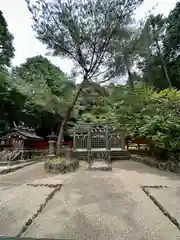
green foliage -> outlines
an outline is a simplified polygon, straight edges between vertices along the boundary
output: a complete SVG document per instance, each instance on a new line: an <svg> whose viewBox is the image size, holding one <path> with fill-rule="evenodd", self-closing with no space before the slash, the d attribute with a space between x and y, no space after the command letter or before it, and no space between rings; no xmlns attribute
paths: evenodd
<svg viewBox="0 0 180 240"><path fill-rule="evenodd" d="M21 117L22 120L24 116L23 112L24 106L24 104L26 97L21 94L16 88L12 86L13 80L11 76L7 74L3 73L0 73L0 99L1 103L0 112L0 120L4 120L11 124L14 121Z"/></svg>
<svg viewBox="0 0 180 240"><path fill-rule="evenodd" d="M31 83L38 82L43 87L49 87L51 90L53 94L58 94L64 83L64 90L67 84L67 77L59 68L54 65L46 58L42 56L34 56L36 57L28 58L25 63L20 66L13 69L14 74L22 79L23 79L27 80L25 81ZM68 82L71 83L72 85L72 82Z"/></svg>
<svg viewBox="0 0 180 240"><path fill-rule="evenodd" d="M111 85L111 90L108 97L104 97L100 103L96 102L93 106L89 106L89 108L81 114L78 124L80 123L85 125L88 122L112 123L116 128L125 130L126 136L139 137L143 137L149 140L154 149L163 149L168 153L174 153L179 151L180 145L180 122L179 118L180 106L180 91L173 89L165 89L159 92L156 91L151 88L144 87L139 84L135 84L133 92L126 86L117 85L113 87Z"/></svg>
<svg viewBox="0 0 180 240"><path fill-rule="evenodd" d="M8 124L12 126L13 121L23 121L29 125L52 129L55 124L63 122L62 129L60 128L58 141L61 141L61 136L69 118L74 118L77 124L86 124L90 122L111 123L118 129L124 129L128 136L139 136L150 140L151 147L163 149L168 153L179 152L180 146L180 122L179 118L180 106L180 60L179 52L180 33L180 3L177 4L168 17L149 15L141 26L133 25L131 15L136 7L143 1L139 0L107 0L103 1L97 0L81 0L65 1L61 0L47 1L43 0L33 4L26 0L33 17L35 30L39 39L49 48L53 55L71 58L76 64L77 68L75 73L80 72L83 80L81 84L76 84L68 79L64 73L47 59L41 56L37 56L27 59L25 63L13 69L12 75L5 71L0 74L0 134L8 128ZM0 11L0 46L2 50L0 58L0 66L10 65L10 60L13 56L12 36L8 31L6 22ZM105 86L98 84L114 77L124 76L128 75L128 84L124 86L112 84ZM106 69L101 77L106 79L99 80L99 74Z"/></svg>
<svg viewBox="0 0 180 240"><path fill-rule="evenodd" d="M179 38L180 40L180 4L179 1L166 19L161 15L150 15L146 20L142 26L139 37L139 42L141 43L141 47L138 52L139 58L137 58L138 62L138 66L141 71L143 75L143 79L148 85L153 86L157 89L164 89L172 86L180 89L180 70L180 58L179 54L180 44Z"/></svg>
<svg viewBox="0 0 180 240"><path fill-rule="evenodd" d="M152 89L144 89L140 88L134 90L133 94L128 92L125 96L121 95L120 99L120 104L116 110L115 115L116 113L120 123L124 122L125 129L127 129L127 135L132 135L144 137L152 141L153 145L156 147L165 149L168 151L179 151L180 144L179 140L180 132L180 122L178 114L180 109L180 92L175 89L166 89L160 92L153 91Z"/></svg>
<svg viewBox="0 0 180 240"><path fill-rule="evenodd" d="M10 61L12 57L13 59L14 54L14 50L12 42L13 40L13 36L9 33L7 23L3 15L2 11L0 11L0 67L2 68L4 66L10 66Z"/></svg>
<svg viewBox="0 0 180 240"><path fill-rule="evenodd" d="M138 29L133 25L129 24L128 28L127 26L123 29L118 29L115 34L113 38L113 43L112 43L110 48L109 49L110 57L109 62L110 70L109 72L115 74L111 76L114 77L120 77L126 75L128 76L127 84L132 88L134 87L134 82L136 81L135 76L136 76L134 70L132 70L133 65L134 67L134 62L137 58L137 54L138 54L142 47L143 46L140 46L141 42L139 39L139 29Z"/></svg>
<svg viewBox="0 0 180 240"><path fill-rule="evenodd" d="M34 21L33 27L36 32L39 39L52 51L53 55L61 55L72 59L80 68L86 78L90 80L100 71L100 67L104 65L104 61L108 54L108 49L116 32L125 27L130 23L132 19L131 15L137 7L144 0L107 0L103 1L99 0L74 0L70 1L56 0L49 2L44 0L34 4L29 0L26 0Z"/></svg>
<svg viewBox="0 0 180 240"><path fill-rule="evenodd" d="M111 60L110 61L110 72L118 69L116 76L120 76L125 74L128 75L128 83L133 87L134 78L134 70L140 70L140 72L136 71L140 76L138 77L148 85L161 90L170 87L175 87L180 89L180 57L179 53L180 47L180 4L179 1L166 19L162 14L154 15L150 14L138 27L138 22L133 25L128 25L124 30L122 35L122 29L120 29L120 33L117 31L113 39L114 41L110 49Z"/></svg>
<svg viewBox="0 0 180 240"><path fill-rule="evenodd" d="M177 3L174 9L171 11L167 20L167 26L166 45L167 49L166 49L170 55L171 58L176 58L178 51L179 53L180 47L180 2L177 2Z"/></svg>
<svg viewBox="0 0 180 240"><path fill-rule="evenodd" d="M171 87L172 83L170 78L170 74L168 66L167 68L168 63L167 59L166 59L164 54L165 48L165 43L166 23L166 19L161 15L153 16L155 15L150 15L146 20L139 37L139 40L142 44L141 48L139 52L139 56L140 56L138 65L141 70L143 73L144 82L145 80L149 85L154 86L157 88L162 89L169 87Z"/></svg>
<svg viewBox="0 0 180 240"><path fill-rule="evenodd" d="M54 126L56 124L63 118L67 108L71 102L74 92L75 87L73 82L69 81L64 73L58 68L49 62L47 59L39 56L26 60L28 61L20 66L13 69L13 74L3 73L0 74L0 99L1 103L0 114L0 120L7 121L11 127L14 120L17 124L21 121L25 122L25 124L35 127L47 129L51 130Z"/></svg>
<svg viewBox="0 0 180 240"><path fill-rule="evenodd" d="M63 116L65 110L69 105L72 98L73 94L74 83L68 80L66 76L59 68L55 66L47 59L41 56L38 56L27 59L25 63L15 69L14 68L14 73L15 79L14 84L18 90L20 92L25 95L34 106L37 106L43 110L55 115Z"/></svg>

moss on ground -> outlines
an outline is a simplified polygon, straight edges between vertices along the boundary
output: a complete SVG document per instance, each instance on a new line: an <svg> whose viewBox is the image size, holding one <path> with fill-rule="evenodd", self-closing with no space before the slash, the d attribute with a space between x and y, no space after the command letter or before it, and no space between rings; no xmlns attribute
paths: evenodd
<svg viewBox="0 0 180 240"><path fill-rule="evenodd" d="M59 164L67 162L65 161L67 160L63 157L59 157L54 159L49 159L45 161L45 163L54 164Z"/></svg>

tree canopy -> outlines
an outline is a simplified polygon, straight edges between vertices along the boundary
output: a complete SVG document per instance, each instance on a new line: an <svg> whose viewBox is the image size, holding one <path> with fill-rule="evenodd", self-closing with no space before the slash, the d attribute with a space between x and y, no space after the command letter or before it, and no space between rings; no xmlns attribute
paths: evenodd
<svg viewBox="0 0 180 240"><path fill-rule="evenodd" d="M33 27L37 34L38 39L42 41L51 50L53 55L63 55L75 61L84 73L88 79L91 79L101 66L107 54L107 50L117 29L121 29L131 22L131 15L142 0L129 0L125 1L121 0L107 0L103 1L97 0L89 0L63 1L55 0L51 2L42 1L31 4L31 1L27 0L29 9L32 14L34 23Z"/></svg>
<svg viewBox="0 0 180 240"><path fill-rule="evenodd" d="M179 31L180 21L179 17L180 6L179 1L168 17L150 14L140 24L134 21L131 15L142 1L88 0L68 1L54 0L49 2L43 1L33 4L27 0L29 9L33 17L33 27L39 39L47 46L53 55L71 58L75 63L75 71L80 74L82 81L78 83L74 81L46 58L42 56L36 56L29 58L19 66L13 67L12 72L4 71L0 73L0 135L15 123L21 121L36 128L41 136L46 137L52 130L59 134L57 145L61 142L64 131L71 125L86 124L90 122L98 122L103 123L112 122L117 129L123 129L127 136L147 138L152 144L153 149L162 149L165 156L179 154L179 147L180 124L179 120L180 100L180 88ZM118 80L125 76L127 81L123 86L119 82L113 83L114 77ZM4 52L5 58L10 60L13 55L10 56L8 52ZM1 65L7 65L11 62L5 62Z"/></svg>
<svg viewBox="0 0 180 240"><path fill-rule="evenodd" d="M14 52L13 41L13 37L11 33L9 32L6 20L5 19L1 10L0 11L0 65L1 67L6 66L10 66L10 61L14 56Z"/></svg>
<svg viewBox="0 0 180 240"><path fill-rule="evenodd" d="M26 0L34 21L33 27L37 35L38 39L42 41L49 48L53 55L60 56L64 56L72 59L76 64L82 74L82 82L79 87L70 107L69 108L59 131L58 140L58 147L61 141L64 127L85 84L85 85L93 80L93 79L105 65L104 62L108 55L108 49L110 46L114 35L117 30L122 29L131 22L132 18L131 15L136 8L143 0L108 0L104 1L96 0L89 0L63 1L55 0L51 2L43 1L33 3L29 0Z"/></svg>
<svg viewBox="0 0 180 240"><path fill-rule="evenodd" d="M1 85L0 83L1 91L0 97L1 101L1 119L7 121L12 126L14 120L17 124L21 121L23 121L27 124L37 128L41 128L43 126L50 130L53 126L58 124L63 117L67 108L71 102L71 100L75 91L75 86L73 82L67 79L66 75L57 67L52 64L45 58L41 56L37 56L26 60L25 63L13 69L12 74L8 74L2 73L0 77L1 79Z"/></svg>

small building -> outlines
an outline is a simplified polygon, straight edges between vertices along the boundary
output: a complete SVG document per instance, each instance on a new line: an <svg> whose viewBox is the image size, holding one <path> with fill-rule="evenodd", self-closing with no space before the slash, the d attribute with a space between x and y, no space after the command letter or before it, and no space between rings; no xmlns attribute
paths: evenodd
<svg viewBox="0 0 180 240"><path fill-rule="evenodd" d="M38 143L43 140L42 138L37 135L33 129L25 127L20 127L22 128L14 128L9 131L6 135L0 138L0 146L1 150L0 155L0 160L2 161L11 160L15 160L21 158L25 158L28 156L25 156L27 152L31 153L36 149L38 148ZM29 158L30 154L28 157Z"/></svg>

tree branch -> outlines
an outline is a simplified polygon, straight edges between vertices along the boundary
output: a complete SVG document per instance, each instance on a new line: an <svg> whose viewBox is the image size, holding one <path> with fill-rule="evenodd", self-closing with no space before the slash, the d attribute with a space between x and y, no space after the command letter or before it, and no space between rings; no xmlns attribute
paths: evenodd
<svg viewBox="0 0 180 240"><path fill-rule="evenodd" d="M100 84L104 83L108 81L112 78L116 76L116 74L120 68L122 63L124 62L124 58L119 65L119 67L113 72L112 73L108 78L101 81L98 83Z"/></svg>
<svg viewBox="0 0 180 240"><path fill-rule="evenodd" d="M125 8L129 2L129 0L127 0L125 4L124 8L121 13L116 22L111 26L110 27L111 30L109 30L108 28L107 33L110 32L108 37L105 40L102 47L102 51L99 56L97 56L96 60L91 69L90 70L92 73L90 77L94 76L93 75L97 70L102 62L103 59L111 38L113 34L113 31L115 27L119 21L119 19L121 19Z"/></svg>

